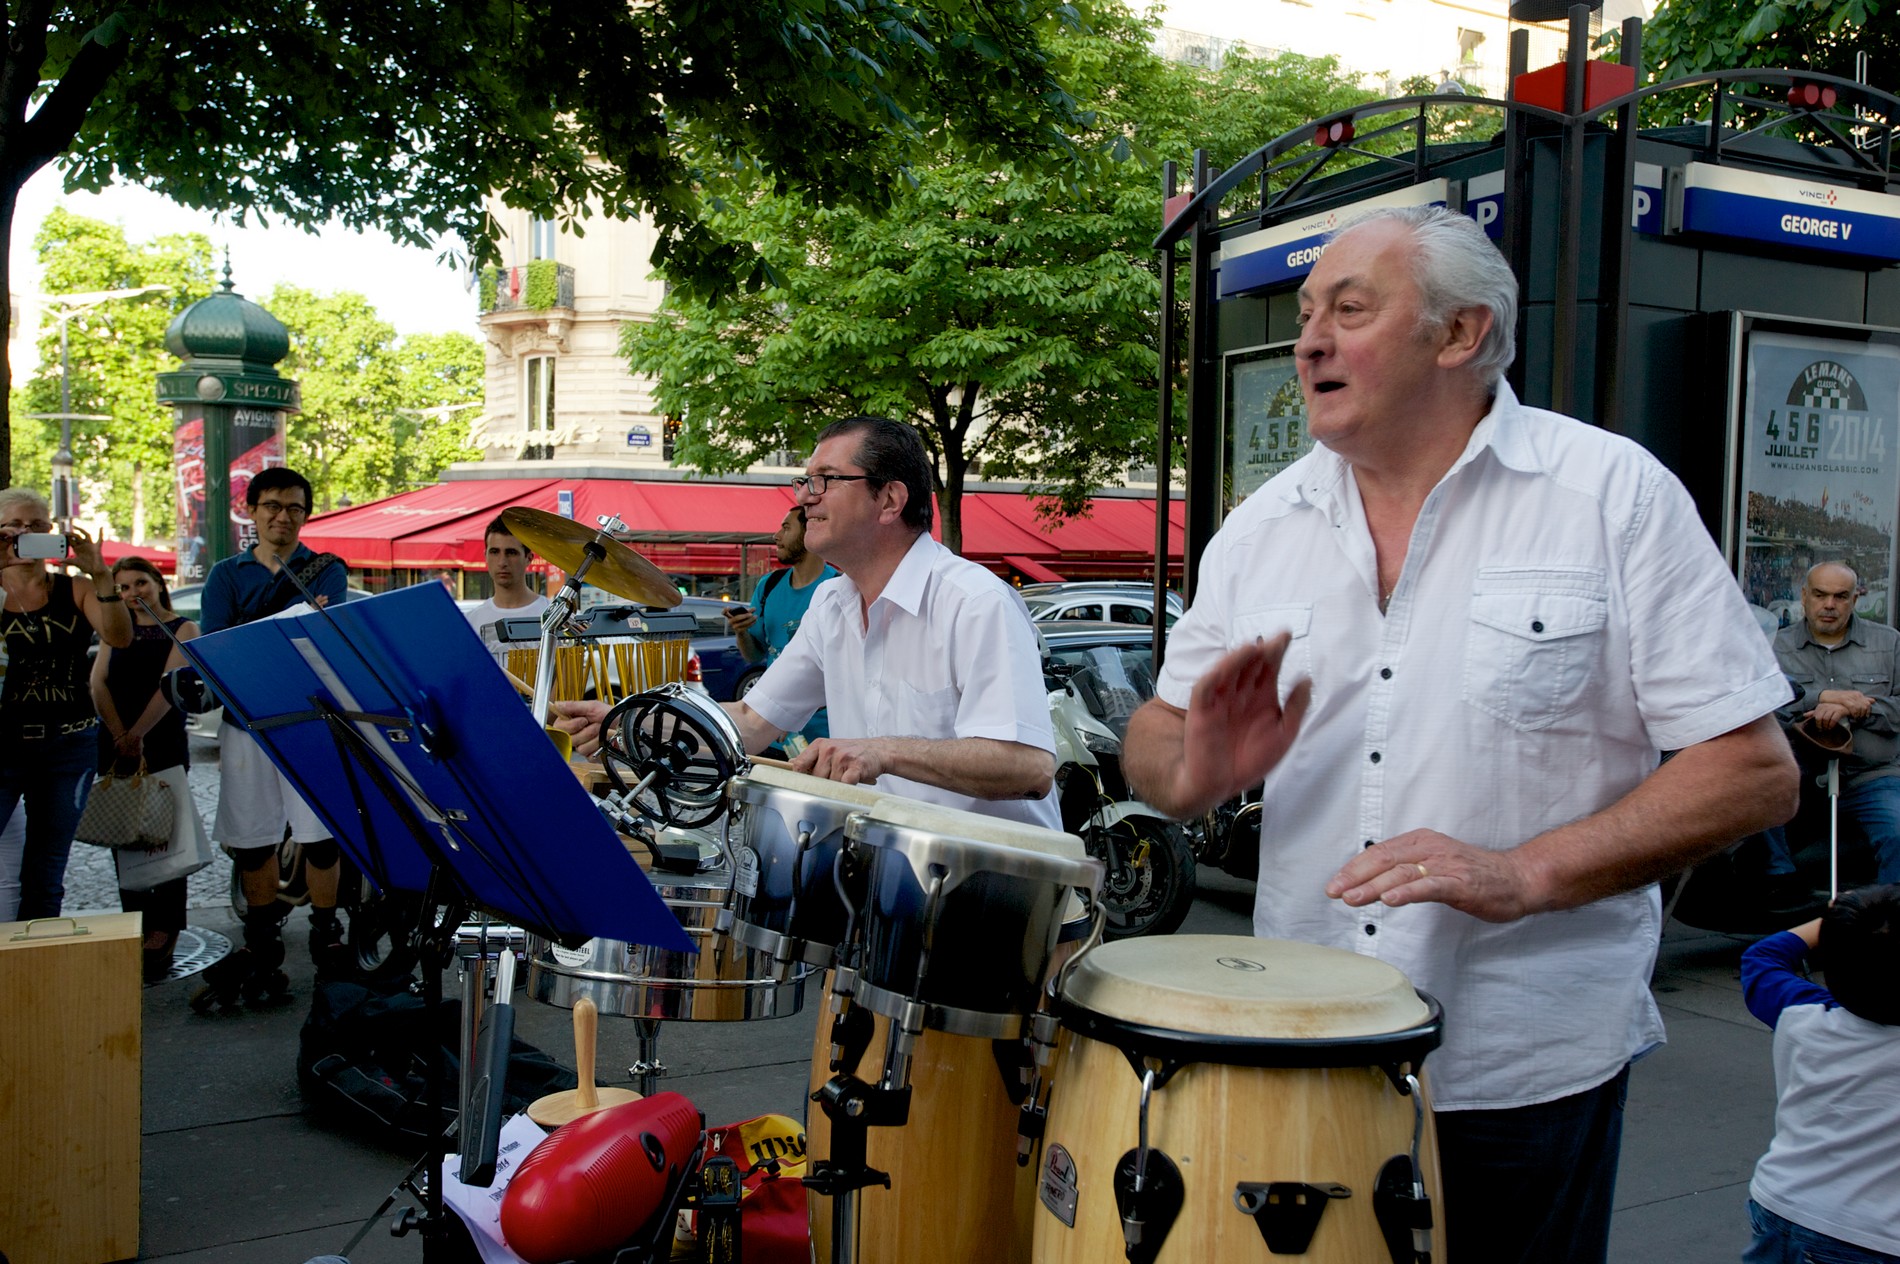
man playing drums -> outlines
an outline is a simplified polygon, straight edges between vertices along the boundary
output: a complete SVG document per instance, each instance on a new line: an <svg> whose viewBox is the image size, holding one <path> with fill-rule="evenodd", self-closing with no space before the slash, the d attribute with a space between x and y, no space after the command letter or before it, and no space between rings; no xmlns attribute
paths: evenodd
<svg viewBox="0 0 1900 1264"><path fill-rule="evenodd" d="M819 587L796 634L743 701L724 704L755 754L827 707L831 737L812 742L791 764L795 770L846 783L875 784L884 791L1056 830L1060 818L1053 799L1054 743L1034 626L1020 597L999 579L931 539L930 460L914 428L885 418L853 417L825 428L796 489L806 516L806 545L843 574ZM603 703L555 703L565 728L585 754L596 745Z"/></svg>
<svg viewBox="0 0 1900 1264"><path fill-rule="evenodd" d="M1375 211L1336 237L1301 288L1297 366L1318 448L1247 498L1208 546L1192 611L1175 627L1157 695L1129 725L1126 770L1148 803L1188 818L1265 781L1255 934L1340 947L1389 961L1445 1005L1445 1044L1431 1059L1450 1257L1466 1262L1604 1260L1629 1061L1664 1038L1647 986L1661 927L1656 881L1793 812L1796 768L1772 717L1788 687L1683 487L1638 445L1572 420L1519 405L1502 374L1513 358L1517 287L1507 263L1470 219L1437 208Z"/></svg>

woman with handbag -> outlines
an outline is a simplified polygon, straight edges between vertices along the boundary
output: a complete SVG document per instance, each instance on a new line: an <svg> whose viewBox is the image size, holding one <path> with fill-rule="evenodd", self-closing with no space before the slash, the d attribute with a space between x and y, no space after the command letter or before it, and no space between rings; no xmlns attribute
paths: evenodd
<svg viewBox="0 0 1900 1264"><path fill-rule="evenodd" d="M172 611L168 587L154 563L136 555L116 562L111 573L134 621L132 644L121 649L101 648L93 664L89 687L102 724L97 739L98 776L124 778L189 767L189 747L184 714L172 706L163 685L163 673L186 664L172 637L185 641L198 635L197 625ZM178 935L186 925L186 876L178 876L145 891L120 887L121 908L144 914L144 974L147 984L162 981L168 976Z"/></svg>
<svg viewBox="0 0 1900 1264"><path fill-rule="evenodd" d="M0 819L8 818L23 800L26 808L26 838L20 868L21 895L18 916L21 921L59 915L63 903L64 876L74 834L94 774L97 719L88 688L88 652L95 629L106 646L123 647L132 643L132 623L96 543L86 531L73 527L65 541L54 537L48 504L38 492L25 488L0 489L0 633L9 662L0 693ZM70 564L84 572L84 579L53 571L46 558L64 559L70 546Z"/></svg>

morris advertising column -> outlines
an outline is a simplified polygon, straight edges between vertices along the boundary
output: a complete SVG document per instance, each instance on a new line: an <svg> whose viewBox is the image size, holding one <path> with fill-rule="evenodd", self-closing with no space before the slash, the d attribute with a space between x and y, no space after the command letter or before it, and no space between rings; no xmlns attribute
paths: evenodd
<svg viewBox="0 0 1900 1264"><path fill-rule="evenodd" d="M242 511L249 479L260 470L286 464L285 427L288 413L301 409L299 383L281 376L273 366L289 352L288 329L270 313L235 292L227 262L222 290L184 309L167 328L166 347L183 362L177 371L158 375L157 399L175 410L174 457L177 506L177 582L201 582L212 564L256 542L255 527Z"/></svg>

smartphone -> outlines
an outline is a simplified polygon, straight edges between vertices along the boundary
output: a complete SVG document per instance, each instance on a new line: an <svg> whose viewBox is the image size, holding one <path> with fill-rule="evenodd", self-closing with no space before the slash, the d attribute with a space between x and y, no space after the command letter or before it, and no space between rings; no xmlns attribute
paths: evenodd
<svg viewBox="0 0 1900 1264"><path fill-rule="evenodd" d="M62 533L24 533L14 538L14 549L17 557L24 559L65 559L68 555L68 536Z"/></svg>

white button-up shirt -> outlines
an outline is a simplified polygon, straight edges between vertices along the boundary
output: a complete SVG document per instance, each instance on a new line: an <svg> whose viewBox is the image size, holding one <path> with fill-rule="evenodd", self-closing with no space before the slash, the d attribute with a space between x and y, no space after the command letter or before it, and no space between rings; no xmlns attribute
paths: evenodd
<svg viewBox="0 0 1900 1264"><path fill-rule="evenodd" d="M1173 630L1158 694L1185 709L1194 681L1224 653L1256 638L1291 632L1281 694L1301 675L1313 679L1313 702L1295 744L1265 781L1255 933L1331 945L1390 961L1445 1006L1445 1045L1428 1060L1439 1109L1504 1108L1553 1100L1599 1085L1664 1036L1647 984L1661 929L1656 887L1497 926L1437 904L1352 908L1323 896L1324 883L1361 848L1417 828L1431 830L1499 851L1614 804L1658 767L1659 752L1705 742L1771 712L1790 692L1770 650L1681 483L1637 444L1565 417L1522 407L1502 382L1493 407L1421 509L1386 617L1379 616L1376 555L1350 468L1324 447L1295 463L1236 509L1206 550L1194 605Z"/></svg>
<svg viewBox="0 0 1900 1264"><path fill-rule="evenodd" d="M797 633L744 700L775 728L796 732L820 706L828 707L830 732L834 738L918 737L927 739L988 738L1054 752L1053 732L1034 625L1020 596L998 578L921 534L866 612L859 588L847 575L821 584ZM984 800L887 774L875 783L881 791L1053 829L1061 827L1053 793L1036 800Z"/></svg>

